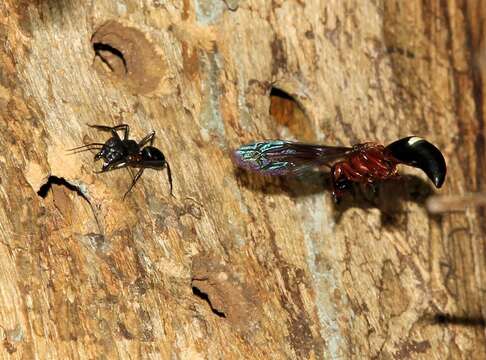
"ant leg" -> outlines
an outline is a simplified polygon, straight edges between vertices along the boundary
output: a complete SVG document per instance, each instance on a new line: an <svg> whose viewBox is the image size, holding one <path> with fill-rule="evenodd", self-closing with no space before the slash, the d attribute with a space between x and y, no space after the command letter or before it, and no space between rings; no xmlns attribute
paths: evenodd
<svg viewBox="0 0 486 360"><path fill-rule="evenodd" d="M151 146L153 144L153 140L155 135L155 131L152 131L141 140L138 144L138 145L141 149L145 144L150 143Z"/></svg>
<svg viewBox="0 0 486 360"><path fill-rule="evenodd" d="M141 168L137 173L133 179L131 184L129 188L126 192L123 197L123 199L124 201L127 195L132 189L135 185L138 180L141 176L145 168Z"/></svg>
<svg viewBox="0 0 486 360"><path fill-rule="evenodd" d="M112 133L113 137L121 141L121 140L117 132L116 131L115 127L113 127L102 125L87 125L90 127L95 128L102 131L109 131Z"/></svg>
<svg viewBox="0 0 486 360"><path fill-rule="evenodd" d="M173 183L171 169L169 164L167 161L155 160L141 160L135 161L131 160L133 161L128 161L124 163L123 162L123 166L128 166L146 168L148 167L156 169L163 169L165 166L167 169L167 174L170 187L170 195L173 196Z"/></svg>
<svg viewBox="0 0 486 360"><path fill-rule="evenodd" d="M130 167L128 165L126 168L130 175L133 181L134 178L134 175Z"/></svg>
<svg viewBox="0 0 486 360"><path fill-rule="evenodd" d="M122 124L114 126L100 125L95 125L97 124L92 125L90 124L87 126L103 131L111 131L114 137L120 138L116 132L117 130L121 130L124 131L123 139L126 140L128 139L129 131L129 125L127 124Z"/></svg>
<svg viewBox="0 0 486 360"><path fill-rule="evenodd" d="M114 170L122 168L129 166L128 162L124 160L122 160L122 161L114 163L109 164L105 167L103 167L101 171L94 171L94 173L98 174Z"/></svg>
<svg viewBox="0 0 486 360"><path fill-rule="evenodd" d="M127 140L129 135L129 125L127 124L121 124L114 127L113 128L114 131L121 129L119 130L123 129L124 133L123 138L125 140Z"/></svg>
<svg viewBox="0 0 486 360"><path fill-rule="evenodd" d="M92 124L88 124L88 126L102 131L110 131L114 128L113 127L105 125Z"/></svg>

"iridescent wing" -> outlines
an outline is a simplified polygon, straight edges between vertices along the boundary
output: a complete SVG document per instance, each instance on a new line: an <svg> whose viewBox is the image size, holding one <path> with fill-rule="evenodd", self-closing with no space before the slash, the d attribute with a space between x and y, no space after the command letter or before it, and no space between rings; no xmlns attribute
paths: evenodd
<svg viewBox="0 0 486 360"><path fill-rule="evenodd" d="M269 175L286 175L299 174L307 170L322 166L331 166L330 164L346 156L353 149L350 147L338 147L308 144L279 140L271 140L252 143L241 147L234 152L234 158L236 163L239 167Z"/></svg>

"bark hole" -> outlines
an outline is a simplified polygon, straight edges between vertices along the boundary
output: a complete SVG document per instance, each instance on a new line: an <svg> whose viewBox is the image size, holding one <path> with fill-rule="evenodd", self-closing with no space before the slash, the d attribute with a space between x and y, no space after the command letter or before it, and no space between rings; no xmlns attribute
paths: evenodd
<svg viewBox="0 0 486 360"><path fill-rule="evenodd" d="M226 318L226 316L224 312L220 311L213 307L213 306L208 295L196 287L194 286L193 285L192 290L193 294L199 298L207 302L210 307L211 311L219 317Z"/></svg>
<svg viewBox="0 0 486 360"><path fill-rule="evenodd" d="M270 92L270 114L277 124L282 137L292 136L299 140L306 141L314 141L315 137L309 120L302 107L294 97L282 89L273 86ZM287 131L290 134L286 134Z"/></svg>
<svg viewBox="0 0 486 360"><path fill-rule="evenodd" d="M166 74L165 63L161 53L156 51L155 47L143 32L135 28L127 26L114 21L109 21L98 28L92 37L91 42L95 54L94 65L95 69L102 74L106 75L108 67L111 71L109 73L111 78L116 81L120 81L132 91L138 94L145 94L157 90L161 80Z"/></svg>
<svg viewBox="0 0 486 360"><path fill-rule="evenodd" d="M97 42L93 44L93 49L95 53L95 56L99 58L110 70L112 72L120 76L128 73L127 63L124 56L122 52L116 48L104 43Z"/></svg>

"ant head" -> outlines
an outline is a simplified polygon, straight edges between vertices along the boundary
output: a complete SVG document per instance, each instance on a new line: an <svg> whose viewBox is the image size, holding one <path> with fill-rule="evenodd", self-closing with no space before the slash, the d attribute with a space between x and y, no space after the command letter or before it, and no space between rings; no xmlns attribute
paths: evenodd
<svg viewBox="0 0 486 360"><path fill-rule="evenodd" d="M142 149L141 153L143 161L152 161L165 162L165 157L162 152L158 149L154 147L150 146L146 146L146 147Z"/></svg>
<svg viewBox="0 0 486 360"><path fill-rule="evenodd" d="M120 142L117 138L112 137L104 144L99 152L94 157L95 161L101 159L105 159L107 163L109 163L120 160L123 156L123 148L119 146Z"/></svg>

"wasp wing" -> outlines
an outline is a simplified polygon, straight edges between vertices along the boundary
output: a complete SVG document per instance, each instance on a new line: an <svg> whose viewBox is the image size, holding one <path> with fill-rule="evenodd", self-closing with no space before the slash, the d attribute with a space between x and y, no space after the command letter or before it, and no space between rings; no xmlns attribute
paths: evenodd
<svg viewBox="0 0 486 360"><path fill-rule="evenodd" d="M342 158L353 149L350 147L338 147L308 144L279 140L271 140L252 143L241 147L234 152L234 158L236 163L239 167L269 175L286 175L299 174L310 169L325 165L330 166L330 163L334 162Z"/></svg>

